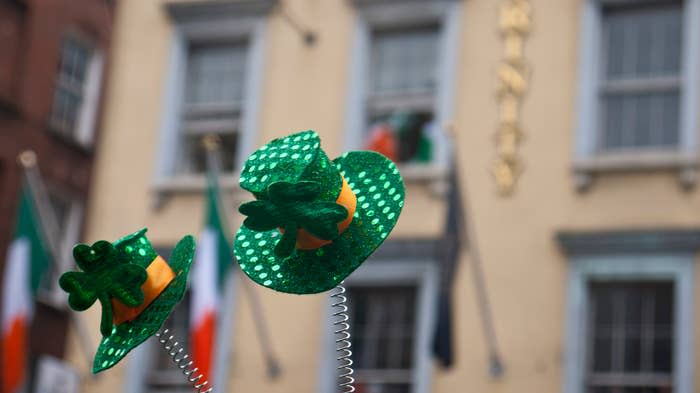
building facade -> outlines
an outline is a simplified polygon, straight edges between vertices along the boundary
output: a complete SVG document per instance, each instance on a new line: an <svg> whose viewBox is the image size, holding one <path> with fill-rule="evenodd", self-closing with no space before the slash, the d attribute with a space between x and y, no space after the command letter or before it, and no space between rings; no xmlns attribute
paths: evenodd
<svg viewBox="0 0 700 393"><path fill-rule="evenodd" d="M114 3L88 0L74 1L31 1L13 0L0 3L0 217L0 252L4 257L9 242L14 234L15 214L18 210L23 181L23 171L18 162L18 155L28 148L37 154L39 168L44 178L57 223L62 230L59 236L61 258L45 275L36 306L31 336L31 353L33 357L44 354L59 358L64 357L69 320L69 313L56 282L58 271L68 269L71 263L70 252L73 243L81 238L85 212L91 181L93 157L96 147L104 74L110 39Z"/></svg>
<svg viewBox="0 0 700 393"><path fill-rule="evenodd" d="M698 350L696 262L700 239L700 196L697 185L698 92L700 81L700 0L435 0L351 0L129 1L118 5L112 70L85 240L114 239L143 226L149 227L149 238L165 252L185 233L198 233L204 221L205 156L201 136L218 134L224 154L221 183L232 210L251 197L237 187L237 171L248 154L270 139L299 130L317 129L330 157L349 149L374 148L397 160L407 185L407 200L397 227L376 255L348 279L358 391L366 393L489 392L693 392L700 383L695 359ZM245 280L233 280L232 299L224 311L234 320L214 383L226 391L263 392L333 392L335 371L328 295L291 296L256 287L282 374L268 378ZM181 378L152 345L145 345L99 379L84 379L86 392L167 392L182 390ZM459 184L468 232L453 279L443 280L438 256L447 213L446 197L451 184ZM434 361L431 349L440 289L451 281L455 364L443 369ZM186 337L188 302L184 302L168 324ZM76 368L87 369L73 333L69 352ZM517 171L494 171L494 161L517 156ZM503 370L490 368L489 355L497 352ZM452 162L459 172L458 183L447 180ZM96 327L99 313L93 309L84 319ZM242 221L237 213L230 216L232 234ZM313 32L315 40L304 40L304 31ZM502 192L502 184L514 185L510 193ZM99 340L97 329L91 329L93 343Z"/></svg>

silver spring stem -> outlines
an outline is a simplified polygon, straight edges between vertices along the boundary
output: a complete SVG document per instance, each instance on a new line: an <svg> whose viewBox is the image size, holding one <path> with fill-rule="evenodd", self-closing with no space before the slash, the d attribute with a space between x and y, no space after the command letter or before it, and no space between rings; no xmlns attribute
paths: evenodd
<svg viewBox="0 0 700 393"><path fill-rule="evenodd" d="M170 334L169 329L164 329L155 334L155 335L164 350L166 351L173 362L184 375L191 384L197 393L209 393L213 391L213 388L201 373L196 373L199 371L197 367L193 367L193 362L188 354L184 352L184 348L175 340L174 336Z"/></svg>
<svg viewBox="0 0 700 393"><path fill-rule="evenodd" d="M341 282L335 289L336 292L331 294L334 320L333 322L337 356L338 382L341 393L351 393L355 391L354 384L355 380L353 376L354 372L352 367L353 363L351 356L352 355L350 338L351 336L349 330L350 326L348 322L349 318L347 313L348 309L346 304L347 300L345 293L346 291Z"/></svg>

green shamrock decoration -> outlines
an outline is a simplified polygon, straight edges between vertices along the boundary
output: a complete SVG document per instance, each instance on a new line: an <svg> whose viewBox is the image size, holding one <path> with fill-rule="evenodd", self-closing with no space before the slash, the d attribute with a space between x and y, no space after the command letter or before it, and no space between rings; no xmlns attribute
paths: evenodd
<svg viewBox="0 0 700 393"><path fill-rule="evenodd" d="M333 240L339 236L338 223L346 219L348 212L345 207L334 202L316 200L322 190L321 184L313 181L302 181L295 183L280 181L269 184L260 199L242 204L239 208L240 213L248 216L244 221L245 226L254 231L268 231L278 228L282 228L284 232L282 237L275 247L274 252L278 257L288 257L295 248L298 228L302 228L315 237L325 240Z"/></svg>
<svg viewBox="0 0 700 393"><path fill-rule="evenodd" d="M113 315L111 297L116 299L129 307L135 307L144 302L144 295L141 287L147 278L147 273L145 269L137 264L129 263L127 257L123 255L109 242L102 240L91 245L79 244L74 247L73 254L78 266L83 272L67 272L60 277L59 284L62 289L69 293L68 301L71 308L77 311L83 311L89 308L96 300L100 301L102 308L100 330L103 336L107 336L111 334L113 326Z"/></svg>

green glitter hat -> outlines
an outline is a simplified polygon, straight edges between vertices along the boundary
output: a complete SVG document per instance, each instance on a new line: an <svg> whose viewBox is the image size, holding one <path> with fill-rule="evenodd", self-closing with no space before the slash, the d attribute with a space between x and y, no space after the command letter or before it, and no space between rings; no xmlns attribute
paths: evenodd
<svg viewBox="0 0 700 393"><path fill-rule="evenodd" d="M84 311L98 299L102 306L102 316L100 328L103 336L94 359L92 372L96 373L112 367L120 361L127 353L157 332L175 307L183 298L186 288L186 281L194 255L195 245L194 237L188 235L181 239L174 248L169 264L156 254L146 236L146 228L118 240L113 244L103 240L96 242L92 245L79 244L74 247L73 254L77 264L83 272L67 272L61 276L59 283L62 289L69 293L68 301L71 308L77 311Z"/></svg>
<svg viewBox="0 0 700 393"><path fill-rule="evenodd" d="M313 131L305 131L274 140L254 152L247 160L241 173L240 186L254 194L257 200L243 204L238 210L247 217L235 236L234 251L241 268L250 278L259 284L281 292L301 294L319 293L333 288L357 268L387 237L397 222L404 203L404 187L402 179L394 163L379 153L367 151L349 152L331 161L320 147L320 137Z"/></svg>

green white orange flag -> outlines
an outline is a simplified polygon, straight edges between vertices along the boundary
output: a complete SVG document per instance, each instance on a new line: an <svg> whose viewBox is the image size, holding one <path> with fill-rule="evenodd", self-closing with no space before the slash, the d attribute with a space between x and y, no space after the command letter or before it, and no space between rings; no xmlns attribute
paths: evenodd
<svg viewBox="0 0 700 393"><path fill-rule="evenodd" d="M2 287L2 341L1 345L2 355L2 393L16 393L24 381L26 369L28 346L28 333L33 311L33 299L41 280L42 275L47 269L49 265L49 255L48 246L42 233L39 217L35 204L26 185L23 189L16 218L16 223L14 237L8 248L4 268Z"/></svg>
<svg viewBox="0 0 700 393"><path fill-rule="evenodd" d="M220 300L227 271L232 261L232 251L228 242L226 232L226 225L222 222L223 214L217 186L214 177L210 175L208 184L205 226L200 236L193 266L193 277L191 285L192 300L190 312L190 337L194 363L207 380L212 377L216 333L218 302Z"/></svg>

